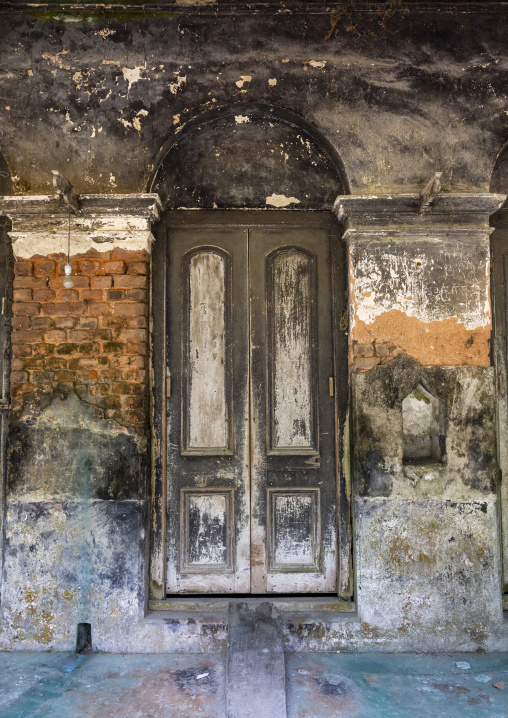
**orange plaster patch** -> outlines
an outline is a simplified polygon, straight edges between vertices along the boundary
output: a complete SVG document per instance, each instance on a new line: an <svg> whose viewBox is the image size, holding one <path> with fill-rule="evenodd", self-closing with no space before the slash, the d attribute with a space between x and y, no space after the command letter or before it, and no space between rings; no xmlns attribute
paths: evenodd
<svg viewBox="0 0 508 718"><path fill-rule="evenodd" d="M402 347L407 355L411 356L423 365L461 365L490 366L490 353L491 324L470 331L455 317L426 323L399 310L393 309L378 316L372 324L367 324L356 317L351 339L363 343L377 342L396 345Z"/></svg>

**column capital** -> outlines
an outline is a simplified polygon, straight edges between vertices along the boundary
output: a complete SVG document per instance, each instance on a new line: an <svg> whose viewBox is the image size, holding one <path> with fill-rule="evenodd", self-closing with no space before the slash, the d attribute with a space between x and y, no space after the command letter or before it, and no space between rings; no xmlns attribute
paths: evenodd
<svg viewBox="0 0 508 718"><path fill-rule="evenodd" d="M338 196L334 204L334 214L347 231L356 232L368 232L383 229L405 230L405 233L416 234L430 230L471 229L488 229L491 215L498 210L506 199L505 195L486 193L444 193L436 196L429 206L419 215L419 195L411 194L376 196Z"/></svg>
<svg viewBox="0 0 508 718"><path fill-rule="evenodd" d="M0 217L7 218L10 227L7 231L12 241L13 252L16 258L27 258L37 255L46 256L57 253L66 254L70 221L71 255L82 254L91 249L101 252L110 252L114 247L150 252L153 239L152 226L159 216L162 205L157 194L104 195L80 195L80 211L69 213L63 201L53 195L42 195L6 196L0 197Z"/></svg>

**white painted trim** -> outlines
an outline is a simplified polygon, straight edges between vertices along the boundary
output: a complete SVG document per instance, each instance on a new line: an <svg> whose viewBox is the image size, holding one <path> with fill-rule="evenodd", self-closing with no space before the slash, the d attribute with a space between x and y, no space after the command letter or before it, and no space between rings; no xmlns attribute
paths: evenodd
<svg viewBox="0 0 508 718"><path fill-rule="evenodd" d="M106 253L118 246L128 250L150 252L154 237L151 230L152 224L158 219L161 206L158 194L134 194L130 195L81 195L80 200L81 207L78 213L71 212L70 219L66 206L53 195L0 196L0 216L8 217L11 223L11 229L7 230L12 242L13 251L16 259L27 259L36 255L67 254L69 219L71 236L71 255L82 254L91 249Z"/></svg>

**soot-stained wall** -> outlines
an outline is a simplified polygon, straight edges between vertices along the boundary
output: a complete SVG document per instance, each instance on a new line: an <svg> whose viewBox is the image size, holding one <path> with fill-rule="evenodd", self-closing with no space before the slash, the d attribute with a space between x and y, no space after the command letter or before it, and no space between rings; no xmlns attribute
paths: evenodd
<svg viewBox="0 0 508 718"><path fill-rule="evenodd" d="M0 79L0 142L17 192L48 192L52 169L61 169L80 192L137 192L145 190L164 145L174 135L183 132L188 121L204 112L238 103L256 103L290 110L316 126L340 154L353 193L417 191L435 169L443 172L443 184L446 190L488 190L496 156L507 140L505 34L505 9L495 4L470 10L409 4L391 15L369 11L341 17L329 39L325 39L330 27L330 11L302 10L251 12L248 5L242 7L169 8L165 11L87 8L79 12L51 11L46 8L1 12L0 65L7 70ZM213 174L217 159L212 152L202 159L206 171ZM289 154L290 167L301 147L278 147ZM247 152L238 133L238 158ZM262 195L269 196L277 190L268 182ZM218 140L217 152L232 152Z"/></svg>
<svg viewBox="0 0 508 718"><path fill-rule="evenodd" d="M94 646L106 651L218 650L225 646L224 618L147 614L149 555L161 547L152 541L163 532L165 505L151 505L156 481L165 481L163 433L151 433L163 383L151 385L152 305L164 299L151 258L154 237L163 242L165 211L181 208L334 209L347 248L350 313L340 319L340 331L349 331L351 453L348 471L347 436L340 437L346 481L341 507L351 502L352 549L354 616L285 620L287 645L290 650L355 648L473 650L502 646L501 561L498 522L494 370L492 366L489 249L489 218L502 203L506 189L497 156L508 139L505 43L508 10L493 3L474 9L420 4L327 9L315 2L304 8L207 6L120 8L0 8L0 151L0 179L15 195L0 200L14 254L11 397L5 484L1 648L73 649L77 622L91 622ZM439 459L408 462L404 457L402 401L420 386L439 402ZM81 212L71 218L73 289L63 288L68 219L64 205L52 197L52 169L66 176L82 196ZM442 193L419 212L419 192L434 171L441 172Z"/></svg>

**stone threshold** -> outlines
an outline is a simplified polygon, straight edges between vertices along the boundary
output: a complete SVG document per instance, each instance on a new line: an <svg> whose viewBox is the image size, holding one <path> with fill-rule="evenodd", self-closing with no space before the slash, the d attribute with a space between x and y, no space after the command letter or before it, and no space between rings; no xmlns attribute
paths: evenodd
<svg viewBox="0 0 508 718"><path fill-rule="evenodd" d="M302 597L286 596L271 596L266 595L257 597L170 597L160 600L150 600L148 606L149 614L155 618L158 612L172 613L179 612L197 612L209 614L224 613L228 612L231 604L248 604L253 607L268 602L276 608L280 613L310 613L314 612L327 613L356 614L356 603L342 600L337 598L317 596Z"/></svg>

